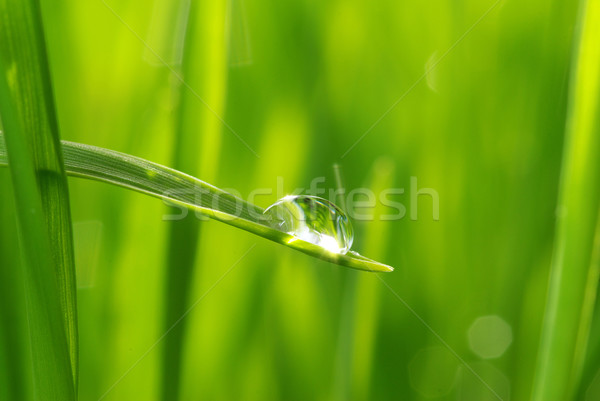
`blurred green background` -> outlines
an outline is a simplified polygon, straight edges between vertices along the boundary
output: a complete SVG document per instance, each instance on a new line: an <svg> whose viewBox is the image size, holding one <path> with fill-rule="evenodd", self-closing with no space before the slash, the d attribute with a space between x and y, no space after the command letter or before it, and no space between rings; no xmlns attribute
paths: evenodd
<svg viewBox="0 0 600 401"><path fill-rule="evenodd" d="M222 188L233 188L245 197L256 188L273 188L274 192L255 199L262 208L275 201L278 176L283 178L285 192L308 187L313 177L327 177L324 188L336 188L333 165L340 164L346 188L407 188L396 200L408 206L411 175L439 194L439 221L433 221L431 200L421 197L418 219L355 221L355 250L397 268L393 273L378 276L334 266L211 220L200 223L200 236L180 237L184 248L198 250L194 266L183 282L191 285L186 307L194 306L180 323L181 369L164 393L188 400L497 400L525 400L531 392L552 247L576 2L544 1L453 1L412 2L351 0L295 1L236 0L207 2L158 0L44 2L43 16L62 138L118 150L181 169ZM80 400L160 400L163 376L169 368L164 346L175 331L165 334L166 282L178 267L177 253L168 257L171 225L162 218L170 209L158 200L96 182L69 179L80 289L78 293L81 371ZM18 257L11 196L2 196L1 260L16 267ZM591 385L587 399L600 399L600 385ZM8 171L1 170L2 188L8 188ZM26 325L16 304L14 322ZM378 203L377 215L394 211Z"/></svg>

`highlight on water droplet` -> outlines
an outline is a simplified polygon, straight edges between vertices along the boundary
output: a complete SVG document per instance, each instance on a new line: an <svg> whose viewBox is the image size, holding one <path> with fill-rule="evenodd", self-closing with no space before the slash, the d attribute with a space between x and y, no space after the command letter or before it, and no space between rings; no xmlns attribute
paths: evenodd
<svg viewBox="0 0 600 401"><path fill-rule="evenodd" d="M269 225L274 228L287 233L298 239L320 246L330 252L344 254L350 250L354 238L351 224L347 216L338 206L327 200L319 197L306 195L288 195L274 203L265 210L264 214Z"/></svg>

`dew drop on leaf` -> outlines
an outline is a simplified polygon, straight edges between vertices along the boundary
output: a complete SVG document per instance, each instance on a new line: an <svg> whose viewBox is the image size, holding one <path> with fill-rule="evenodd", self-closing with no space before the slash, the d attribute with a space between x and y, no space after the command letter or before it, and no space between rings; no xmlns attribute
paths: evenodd
<svg viewBox="0 0 600 401"><path fill-rule="evenodd" d="M289 234L299 239L319 246L331 252L345 254L349 251L353 242L353 229L347 216L338 206L327 200L319 197L306 195L289 195L277 201L267 208L264 213L268 224L272 227Z"/></svg>

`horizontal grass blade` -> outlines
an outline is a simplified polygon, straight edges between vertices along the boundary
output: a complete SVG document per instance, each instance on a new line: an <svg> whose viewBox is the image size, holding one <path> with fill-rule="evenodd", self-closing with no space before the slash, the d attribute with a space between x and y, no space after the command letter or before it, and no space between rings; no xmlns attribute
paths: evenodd
<svg viewBox="0 0 600 401"><path fill-rule="evenodd" d="M78 143L62 141L65 167L68 175L102 181L130 189L162 199L172 204L187 208L214 219L329 262L356 269L374 272L391 272L393 268L365 257L355 252L349 252L345 255L326 251L321 247L304 241L266 225L262 216L264 209L243 200L212 185L178 171L137 157L106 149ZM8 161L4 147L0 144L0 165L7 165Z"/></svg>

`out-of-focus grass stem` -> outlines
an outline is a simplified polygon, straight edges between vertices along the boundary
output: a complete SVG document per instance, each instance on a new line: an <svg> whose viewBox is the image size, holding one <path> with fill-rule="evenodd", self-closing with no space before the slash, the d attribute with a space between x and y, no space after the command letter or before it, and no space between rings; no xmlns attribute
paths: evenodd
<svg viewBox="0 0 600 401"><path fill-rule="evenodd" d="M583 0L581 4L571 77L565 145L560 183L555 243L545 315L533 391L533 401L541 401L553 399L568 400L573 399L580 381L598 283L598 266L593 260L593 251L600 204L600 157L600 60L600 2Z"/></svg>
<svg viewBox="0 0 600 401"><path fill-rule="evenodd" d="M225 95L226 77L225 32L226 2L204 2L192 1L189 12L185 37L182 71L182 76L187 85L181 85L177 87L179 104L176 110L175 125L175 144L173 158L175 168L190 174L197 175L212 181L216 173L221 140L221 124L197 97L197 92L219 116L223 114ZM200 220L195 213L189 213L183 220L169 222L169 242L166 264L165 318L164 323L166 330L184 314L188 306L188 299L194 275L198 243L200 235ZM181 321L165 340L163 351L162 378L162 399L166 401L179 398L179 383L186 326L185 321ZM189 91L188 84L196 93Z"/></svg>

